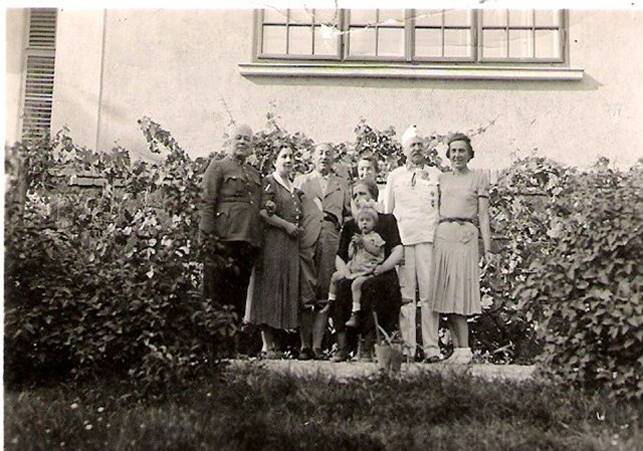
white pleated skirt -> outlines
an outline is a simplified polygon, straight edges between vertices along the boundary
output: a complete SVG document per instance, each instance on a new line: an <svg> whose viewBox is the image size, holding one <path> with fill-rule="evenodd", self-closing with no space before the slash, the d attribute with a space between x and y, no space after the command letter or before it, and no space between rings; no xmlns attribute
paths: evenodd
<svg viewBox="0 0 643 451"><path fill-rule="evenodd" d="M429 305L433 311L446 314L472 315L481 313L480 294L480 278L478 240L479 233L477 227L472 223L443 222L438 225L435 236L429 290Z"/></svg>

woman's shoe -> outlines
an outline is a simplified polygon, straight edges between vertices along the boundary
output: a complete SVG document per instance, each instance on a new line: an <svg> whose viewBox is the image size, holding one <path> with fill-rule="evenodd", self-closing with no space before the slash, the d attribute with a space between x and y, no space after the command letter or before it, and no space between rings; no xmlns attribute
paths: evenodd
<svg viewBox="0 0 643 451"><path fill-rule="evenodd" d="M470 348L460 348L462 349L460 359L460 364L470 364L472 361L472 352Z"/></svg>
<svg viewBox="0 0 643 451"><path fill-rule="evenodd" d="M471 363L472 357L472 353L470 348L455 348L453 352L450 357L443 361L444 364L467 364Z"/></svg>

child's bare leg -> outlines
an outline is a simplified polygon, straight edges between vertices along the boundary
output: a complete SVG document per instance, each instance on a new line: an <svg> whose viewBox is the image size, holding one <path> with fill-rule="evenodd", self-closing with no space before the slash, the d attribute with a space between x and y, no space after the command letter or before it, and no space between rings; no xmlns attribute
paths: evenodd
<svg viewBox="0 0 643 451"><path fill-rule="evenodd" d="M366 276L360 276L355 279L351 284L352 300L352 311L355 312L361 310L361 300L362 290L361 290L363 283L370 277Z"/></svg>
<svg viewBox="0 0 643 451"><path fill-rule="evenodd" d="M352 311L350 319L346 323L346 327L357 327L359 322L357 313L361 310L361 298L362 290L361 290L363 283L370 277L366 276L361 276L356 278L355 278L351 284L352 299L353 299Z"/></svg>

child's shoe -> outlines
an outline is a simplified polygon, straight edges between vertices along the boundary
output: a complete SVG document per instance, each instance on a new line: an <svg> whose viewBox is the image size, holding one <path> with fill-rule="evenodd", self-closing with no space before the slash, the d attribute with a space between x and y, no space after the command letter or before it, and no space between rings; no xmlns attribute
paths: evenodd
<svg viewBox="0 0 643 451"><path fill-rule="evenodd" d="M357 312L352 312L350 318L345 324L346 327L356 328L357 327L359 323L358 316Z"/></svg>

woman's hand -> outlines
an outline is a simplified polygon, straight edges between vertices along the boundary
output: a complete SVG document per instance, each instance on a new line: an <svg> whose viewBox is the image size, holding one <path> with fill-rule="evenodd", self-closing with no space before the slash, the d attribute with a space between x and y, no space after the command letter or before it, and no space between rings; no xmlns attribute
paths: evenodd
<svg viewBox="0 0 643 451"><path fill-rule="evenodd" d="M377 276L384 273L385 271L382 265L377 265L373 270L373 275L376 276Z"/></svg>
<svg viewBox="0 0 643 451"><path fill-rule="evenodd" d="M272 216L276 211L276 206L275 202L271 200L267 200L265 203L264 208L269 216Z"/></svg>
<svg viewBox="0 0 643 451"><path fill-rule="evenodd" d="M300 229L297 225L296 225L292 223L288 222L284 225L284 229L287 234L292 237L297 237L299 233Z"/></svg>
<svg viewBox="0 0 643 451"><path fill-rule="evenodd" d="M340 268L337 268L336 272L341 280L342 280L346 279L349 275L350 273L348 269L348 266L344 266Z"/></svg>

